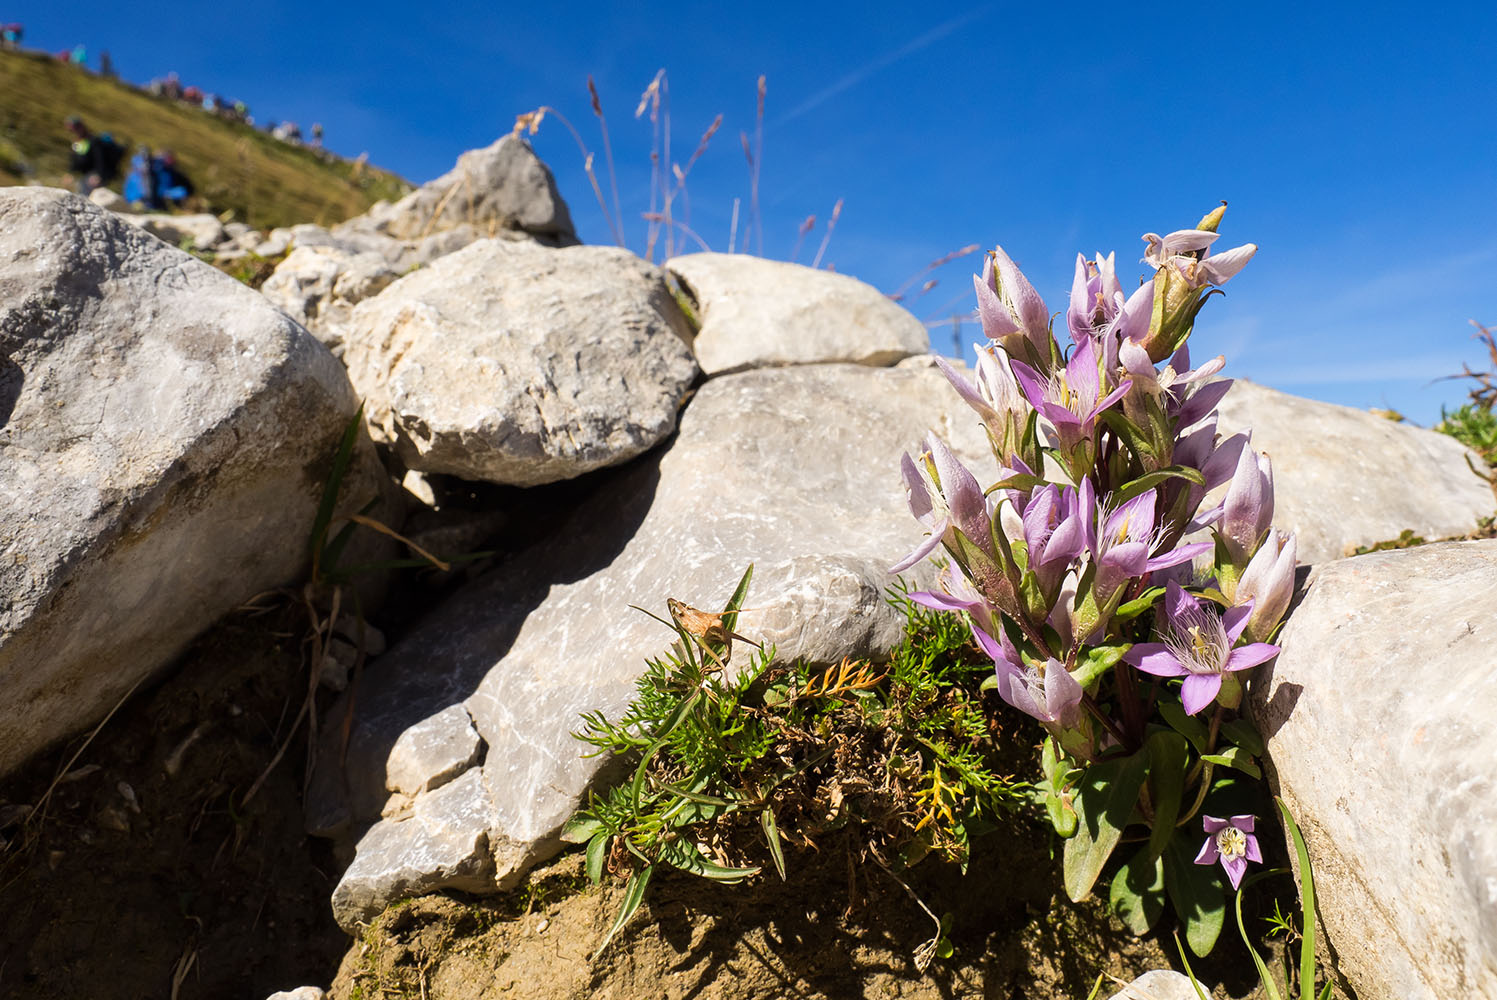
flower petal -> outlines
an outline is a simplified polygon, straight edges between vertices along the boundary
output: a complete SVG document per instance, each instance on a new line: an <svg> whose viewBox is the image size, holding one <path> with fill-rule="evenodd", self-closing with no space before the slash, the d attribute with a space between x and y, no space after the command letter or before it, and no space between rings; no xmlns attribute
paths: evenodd
<svg viewBox="0 0 1497 1000"><path fill-rule="evenodd" d="M1236 671L1250 668L1271 659L1280 652L1280 646L1264 643L1255 643L1231 651L1222 669L1228 671Z"/></svg>
<svg viewBox="0 0 1497 1000"><path fill-rule="evenodd" d="M1189 674L1182 683L1181 694L1182 702L1185 712L1189 715L1196 715L1212 703L1220 691L1221 685L1221 675L1214 674Z"/></svg>
<svg viewBox="0 0 1497 1000"><path fill-rule="evenodd" d="M1124 656L1124 660L1142 672L1157 676L1165 677L1182 676L1189 672L1164 643L1140 643L1134 645Z"/></svg>
<svg viewBox="0 0 1497 1000"><path fill-rule="evenodd" d="M1208 836L1195 859L1195 864L1203 865L1216 863L1220 856L1216 845L1214 836Z"/></svg>
<svg viewBox="0 0 1497 1000"><path fill-rule="evenodd" d="M1246 870L1247 864L1246 858L1240 856L1236 857L1223 856L1221 860L1233 888L1235 890L1239 887Z"/></svg>

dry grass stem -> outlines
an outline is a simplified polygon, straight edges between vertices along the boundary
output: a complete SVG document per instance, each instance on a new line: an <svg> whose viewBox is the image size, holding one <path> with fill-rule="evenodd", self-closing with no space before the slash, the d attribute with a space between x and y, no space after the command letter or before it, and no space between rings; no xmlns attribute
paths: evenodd
<svg viewBox="0 0 1497 1000"><path fill-rule="evenodd" d="M894 293L890 293L888 297L895 301L902 301L909 289L937 269L953 261L976 252L981 245L972 244L946 254L934 260L918 271L903 283Z"/></svg>
<svg viewBox="0 0 1497 1000"><path fill-rule="evenodd" d="M833 208L824 235L817 253L811 265L813 269L819 268L823 259L833 232L842 211L844 200L839 198Z"/></svg>

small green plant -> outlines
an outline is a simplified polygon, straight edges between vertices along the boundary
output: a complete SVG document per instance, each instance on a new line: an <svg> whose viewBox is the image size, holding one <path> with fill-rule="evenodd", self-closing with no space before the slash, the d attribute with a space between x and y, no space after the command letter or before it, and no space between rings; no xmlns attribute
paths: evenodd
<svg viewBox="0 0 1497 1000"><path fill-rule="evenodd" d="M922 609L896 590L890 598L907 616L906 634L886 669L851 658L831 667L777 663L773 648L757 650L745 666L728 669L732 637L753 574L750 566L720 615L705 615L674 603L672 620L656 617L678 636L668 652L649 662L634 699L615 723L601 713L586 714L579 739L631 766L625 780L588 800L568 828L569 839L587 843L586 872L595 883L611 876L628 879L623 906L598 951L602 951L643 902L652 874L663 864L731 885L752 878L771 865L782 880L790 876L784 845L811 847L821 835L855 824L864 853L892 876L932 854L965 866L971 838L992 827L993 818L1025 801L1025 787L998 773L979 689L991 670L957 619ZM939 930L916 957L922 961L948 950L946 922L930 913Z"/></svg>

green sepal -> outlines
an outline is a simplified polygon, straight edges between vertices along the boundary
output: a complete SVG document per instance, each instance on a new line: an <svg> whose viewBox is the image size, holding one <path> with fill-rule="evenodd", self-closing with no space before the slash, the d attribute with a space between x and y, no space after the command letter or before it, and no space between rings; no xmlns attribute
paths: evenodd
<svg viewBox="0 0 1497 1000"><path fill-rule="evenodd" d="M1118 645L1108 645L1088 647L1080 658L1071 673L1080 686L1089 691L1094 691L1093 685L1109 670L1116 665L1131 646L1131 642Z"/></svg>
<svg viewBox="0 0 1497 1000"><path fill-rule="evenodd" d="M1127 418L1121 411L1109 408L1098 415L1108 428L1122 440L1133 453L1141 459L1150 458L1157 460L1157 453L1153 443L1145 432L1135 423Z"/></svg>

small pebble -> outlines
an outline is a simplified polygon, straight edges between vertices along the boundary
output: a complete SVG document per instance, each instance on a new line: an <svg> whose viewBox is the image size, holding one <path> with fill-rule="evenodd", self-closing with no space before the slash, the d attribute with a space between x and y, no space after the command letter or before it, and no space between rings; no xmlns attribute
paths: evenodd
<svg viewBox="0 0 1497 1000"><path fill-rule="evenodd" d="M541 933L547 930L549 926L549 919L543 918L537 922L536 929L537 933Z"/></svg>

